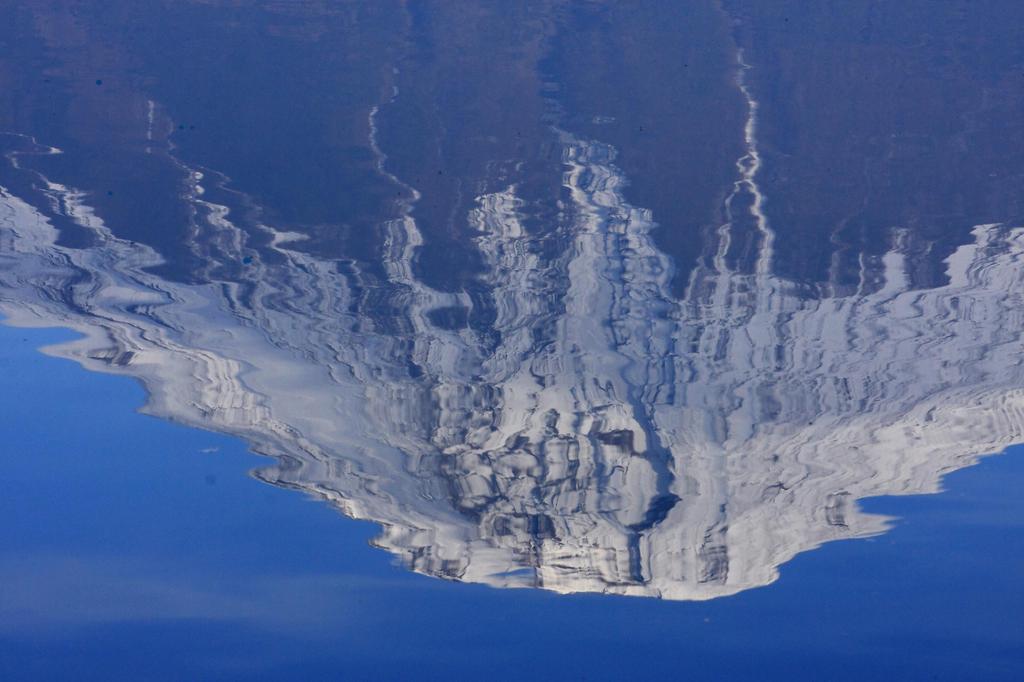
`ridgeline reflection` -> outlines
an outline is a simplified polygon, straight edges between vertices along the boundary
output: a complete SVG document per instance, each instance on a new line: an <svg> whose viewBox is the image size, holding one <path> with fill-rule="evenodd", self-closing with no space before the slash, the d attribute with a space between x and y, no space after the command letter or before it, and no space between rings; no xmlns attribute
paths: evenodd
<svg viewBox="0 0 1024 682"><path fill-rule="evenodd" d="M324 258L301 249L303 235L258 222L265 248L251 248L252 230L237 226L232 209L207 197L221 179L186 167L193 231L189 246L210 268L188 282L159 275L163 259L152 247L116 236L92 209L88 194L34 174L46 206L5 189L0 194L0 302L13 324L71 327L84 337L50 350L96 370L134 376L146 384L149 414L242 437L277 463L256 473L262 480L322 497L348 515L383 525L376 543L422 574L505 587L538 587L563 592L591 591L679 599L705 599L771 583L783 562L826 541L882 533L887 519L860 512L856 501L867 496L934 492L941 475L1024 438L1024 379L1019 340L1024 327L1024 230L982 224L944 261L949 283L923 290L909 286L905 232L897 230L884 257L862 256L859 288L848 296L808 296L806 286L773 274L770 236L765 234L748 271L731 270L723 257L739 218L720 227L705 265L694 268L682 297L672 296L673 262L653 243L656 215L627 203L612 147L554 129L560 150L562 200L543 234L528 231L514 172L504 190L478 195L466 219L480 257L479 295L442 291L418 277L415 257L424 240L415 217L417 192L409 186L398 216L384 223L380 276L365 275L358 262ZM13 167L26 157L61 153L23 138L9 138ZM89 236L88 246L60 244L58 222L71 221ZM750 165L740 162L745 191L757 191ZM487 324L466 324L474 309L486 308ZM767 231L754 201L745 215ZM382 174L387 159L373 140Z"/></svg>

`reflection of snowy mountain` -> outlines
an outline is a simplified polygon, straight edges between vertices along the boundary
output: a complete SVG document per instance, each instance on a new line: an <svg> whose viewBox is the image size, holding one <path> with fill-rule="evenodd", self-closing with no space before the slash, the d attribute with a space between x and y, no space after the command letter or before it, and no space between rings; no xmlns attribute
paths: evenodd
<svg viewBox="0 0 1024 682"><path fill-rule="evenodd" d="M854 500L870 495L934 492L941 474L1022 439L1021 353L1024 232L985 225L948 262L949 285L931 290L908 291L899 241L880 263L864 260L865 283L880 273L885 283L848 298L808 299L764 267L749 275L718 268L695 273L684 301L669 296L670 262L652 245L650 213L625 204L611 148L564 136L566 205L552 233L560 248L544 247L521 225L516 187L480 198L470 218L488 266L484 279L493 296L494 320L485 331L451 322L474 303L467 295L437 292L418 281L411 264L421 237L410 215L390 223L385 269L390 280L371 309L356 300L360 272L288 248L300 236L269 230L280 258L270 262L249 249L226 209L203 200L200 174L188 198L197 210L197 240L247 260L238 280L194 286L169 282L145 270L160 260L151 249L113 237L76 191L50 183L51 208L93 232L98 245L80 250L59 246L50 218L5 190L0 197L0 306L15 324L72 326L85 338L53 349L91 368L138 377L148 388L150 413L246 438L257 451L280 458L260 477L325 497L349 515L384 524L378 543L422 573L495 585L703 599L769 583L786 560L825 541L880 532L885 520L858 512Z"/></svg>

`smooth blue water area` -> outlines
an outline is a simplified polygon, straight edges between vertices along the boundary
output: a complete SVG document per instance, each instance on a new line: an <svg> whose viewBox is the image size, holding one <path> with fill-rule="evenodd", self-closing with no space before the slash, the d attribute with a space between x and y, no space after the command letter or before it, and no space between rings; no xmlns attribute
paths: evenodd
<svg viewBox="0 0 1024 682"><path fill-rule="evenodd" d="M832 543L785 564L776 584L708 602L677 602L591 595L562 596L531 590L501 590L422 577L394 565L389 554L368 546L375 526L345 518L324 504L259 482L245 474L262 463L238 440L169 423L136 413L144 392L128 379L86 372L74 363L39 354L37 347L71 337L66 331L0 327L0 471L0 679L255 680L472 679L807 679L1017 680L1024 676L1020 620L1024 599L1018 585L1024 564L1024 462L1019 447L948 476L944 494L868 500L868 510L900 516L891 533L871 539Z"/></svg>

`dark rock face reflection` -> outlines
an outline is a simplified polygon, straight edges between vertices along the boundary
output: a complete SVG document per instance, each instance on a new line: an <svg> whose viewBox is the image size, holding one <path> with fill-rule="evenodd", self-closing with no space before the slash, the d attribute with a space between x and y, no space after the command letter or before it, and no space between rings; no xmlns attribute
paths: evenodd
<svg viewBox="0 0 1024 682"><path fill-rule="evenodd" d="M376 543L422 574L499 586L705 599L771 583L783 562L824 542L880 533L887 519L861 512L856 501L867 496L934 492L942 474L1023 439L1024 231L1020 222L1020 171L947 168L942 183L961 182L962 195L934 193L936 168L920 179L892 162L894 150L914 148L939 162L969 156L974 141L1006 135L1000 162L1020 158L1020 85L988 84L988 104L963 102L963 127L883 143L875 117L803 121L806 110L782 111L779 96L827 78L792 56L780 62L754 10L693 5L689 25L665 26L678 2L621 15L615 4L532 3L528 10L481 4L468 14L445 6L268 6L246 18L218 4L181 4L142 18L119 6L118 19L175 27L211 17L200 46L235 45L233 54L278 55L286 69L305 67L298 84L275 84L297 101L284 104L242 85L249 129L264 138L231 156L232 101L212 105L213 120L188 123L174 114L193 106L159 62L165 53L132 43L108 48L125 122L102 139L7 116L0 198L0 307L15 325L66 325L83 338L50 350L93 369L136 377L146 385L149 413L243 438L276 463L256 473L262 480L318 495L350 516L382 524ZM68 82L111 28L46 2L13 14L47 45L34 59ZM829 150L835 160L864 166L850 188L804 184L820 150L805 150L807 130L871 141L863 151ZM691 108L676 122L629 129L678 95L646 103L621 92L654 96L658 85L676 84ZM94 93L76 84L47 101L90 131ZM675 61L634 64L607 34L645 36ZM860 40L806 48L824 71L874 43ZM905 59L944 74L942 34ZM290 140L285 105L310 111ZM910 117L914 101L894 94L889 108ZM223 129L223 135L196 143L190 127ZM321 90L326 73L345 96ZM479 74L467 54L492 60ZM135 185L153 202L120 194ZM677 53L687 39L702 50Z"/></svg>

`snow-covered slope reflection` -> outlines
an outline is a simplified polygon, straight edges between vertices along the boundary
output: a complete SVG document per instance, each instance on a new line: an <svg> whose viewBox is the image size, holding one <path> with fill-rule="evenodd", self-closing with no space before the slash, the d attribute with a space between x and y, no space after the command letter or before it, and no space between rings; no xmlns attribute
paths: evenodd
<svg viewBox="0 0 1024 682"><path fill-rule="evenodd" d="M40 211L5 190L0 195L0 306L16 325L67 325L85 336L51 350L96 370L138 377L147 387L151 414L244 437L256 451L278 458L260 478L319 495L349 515L383 524L377 543L424 574L507 587L535 586L562 592L592 591L700 600L770 583L788 558L828 541L884 531L885 519L858 511L858 497L935 492L942 474L1024 438L1021 351L1024 232L996 225L974 227L974 241L948 259L949 284L933 290L908 290L899 238L881 262L865 257L863 291L847 298L813 298L771 273L769 253L752 274L729 272L720 264L695 273L683 301L669 295L671 264L652 244L653 216L626 203L610 147L563 135L566 203L543 248L522 225L516 187L481 197L470 215L495 311L486 329L450 323L475 302L467 295L435 291L418 280L412 263L421 240L411 209L387 226L386 287L367 298L357 265L341 266L289 247L300 237L268 227L278 258L259 258L224 208L204 200L200 173L186 198L195 205L197 245L213 244L247 264L236 280L188 285L167 281L146 270L160 258L145 246L116 238L74 190L49 182L50 211ZM62 213L93 233L96 245L78 250L59 246L50 213Z"/></svg>

